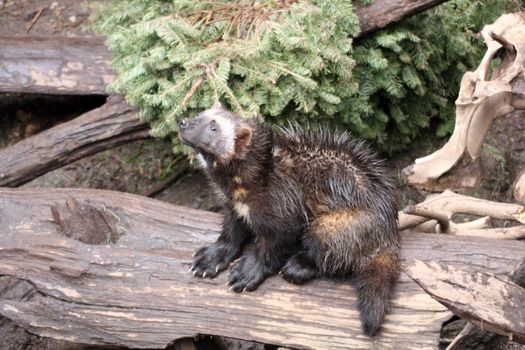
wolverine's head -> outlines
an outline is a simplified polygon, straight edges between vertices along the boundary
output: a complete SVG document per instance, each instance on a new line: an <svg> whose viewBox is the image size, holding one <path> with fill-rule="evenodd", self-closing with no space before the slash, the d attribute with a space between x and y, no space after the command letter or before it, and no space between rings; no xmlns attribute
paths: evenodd
<svg viewBox="0 0 525 350"><path fill-rule="evenodd" d="M197 153L201 154L208 160L213 159L225 165L233 159L240 159L244 157L251 140L252 134L252 127L246 122L232 113L223 108L220 104L216 103L209 109L202 112L192 119L184 119L180 122L179 129L179 137L183 143L193 148Z"/></svg>

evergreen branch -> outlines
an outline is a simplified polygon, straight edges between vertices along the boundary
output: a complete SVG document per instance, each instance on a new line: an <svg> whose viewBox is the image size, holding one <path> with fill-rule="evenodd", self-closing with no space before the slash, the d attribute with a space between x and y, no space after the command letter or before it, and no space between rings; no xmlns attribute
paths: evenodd
<svg viewBox="0 0 525 350"><path fill-rule="evenodd" d="M113 63L118 76L111 88L126 95L127 100L140 107L157 135L169 135L177 130L177 119L184 113L197 113L214 100L225 99L228 107L245 114L260 113L273 122L281 124L289 119L313 123L328 123L350 130L356 135L373 141L380 150L390 153L403 149L418 135L420 129L435 119L440 136L452 131L453 104L461 76L466 70L476 66L484 48L475 36L483 24L488 23L504 12L514 11L519 0L449 0L447 4L356 40L351 40L359 30L359 23L348 0L268 1L237 0L233 1L145 0L113 0L110 5L101 5L102 11L96 19L98 27L103 30L114 53Z"/></svg>
<svg viewBox="0 0 525 350"><path fill-rule="evenodd" d="M201 76L196 80L188 92L183 99L181 103L183 107L185 107L187 103L199 87L203 81L203 77Z"/></svg>
<svg viewBox="0 0 525 350"><path fill-rule="evenodd" d="M292 76L296 79L306 83L308 83L312 81L311 79L301 76L301 75L294 72L275 62L270 62L270 65Z"/></svg>

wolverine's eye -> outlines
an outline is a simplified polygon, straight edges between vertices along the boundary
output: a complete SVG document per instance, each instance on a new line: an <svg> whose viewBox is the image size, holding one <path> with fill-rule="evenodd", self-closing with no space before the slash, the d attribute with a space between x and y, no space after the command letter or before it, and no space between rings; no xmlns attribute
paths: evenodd
<svg viewBox="0 0 525 350"><path fill-rule="evenodd" d="M213 120L210 122L210 126L209 127L211 131L215 131L217 130L216 128L216 124L215 120Z"/></svg>

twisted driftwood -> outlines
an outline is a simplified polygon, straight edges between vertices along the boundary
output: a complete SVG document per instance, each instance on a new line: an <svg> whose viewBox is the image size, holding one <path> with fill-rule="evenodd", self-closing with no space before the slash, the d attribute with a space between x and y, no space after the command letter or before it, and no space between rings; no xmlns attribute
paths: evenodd
<svg viewBox="0 0 525 350"><path fill-rule="evenodd" d="M456 118L454 131L449 141L440 149L430 155L416 160L415 163L404 169L403 173L407 182L417 187L429 190L439 190L441 186L438 181L466 156L475 160L479 155L483 141L494 120L516 110L525 110L525 11L513 14L506 14L497 19L493 24L485 26L481 33L487 46L487 51L479 67L473 72L467 72L462 78L459 95L456 101ZM502 53L501 62L490 78L490 67L497 53ZM463 178L463 182L469 187L477 181L466 174ZM525 202L525 197L517 198Z"/></svg>
<svg viewBox="0 0 525 350"><path fill-rule="evenodd" d="M174 206L139 196L107 191L79 189L0 189L0 273L27 280L39 291L38 298L30 301L0 300L0 313L35 334L78 343L129 346L137 348L163 348L174 340L203 333L308 349L387 348L437 348L440 326L451 315L449 311L430 297L405 275L401 275L392 300L392 310L387 316L379 338L371 339L362 335L353 286L346 282L317 280L302 286L290 285L277 276L269 279L254 293L235 294L228 290L224 273L214 280L194 278L188 271L195 248L215 240L221 215ZM493 240L437 234L433 235L403 233L401 259L405 263L412 260L435 261L485 270L498 275L506 275L525 253L525 241L499 241L495 246Z"/></svg>
<svg viewBox="0 0 525 350"><path fill-rule="evenodd" d="M525 224L525 207L518 204L494 202L458 194L448 190L440 194L428 197L425 201L415 206L409 206L399 213L399 230L406 230L411 229L420 232L431 232L448 233L457 235L470 236L498 239L525 239L525 225L500 228L491 228L491 219L497 219L513 221ZM482 218L464 223L454 223L451 218L456 214L469 214L483 217Z"/></svg>

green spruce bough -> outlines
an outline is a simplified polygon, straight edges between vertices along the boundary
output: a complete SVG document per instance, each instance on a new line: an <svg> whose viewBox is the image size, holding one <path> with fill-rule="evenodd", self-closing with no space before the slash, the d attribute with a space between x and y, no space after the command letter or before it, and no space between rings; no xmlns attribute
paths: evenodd
<svg viewBox="0 0 525 350"><path fill-rule="evenodd" d="M379 150L390 153L404 149L419 133L422 128L435 127L439 136L446 135L452 129L454 105L460 79L464 72L476 66L485 47L476 34L484 24L490 23L502 13L516 9L519 1L497 0L452 0L444 5L362 38L353 40L360 29L350 1L335 0L301 1L215 1L115 0L101 5L95 17L97 30L107 35L118 77L110 88L124 95L129 102L141 108L140 117L151 124L153 136L173 137L175 152L182 150L176 135L180 119L209 107L217 100L242 116L263 116L273 124L286 124L290 121L312 124L323 123L352 131L354 135L370 140Z"/></svg>

